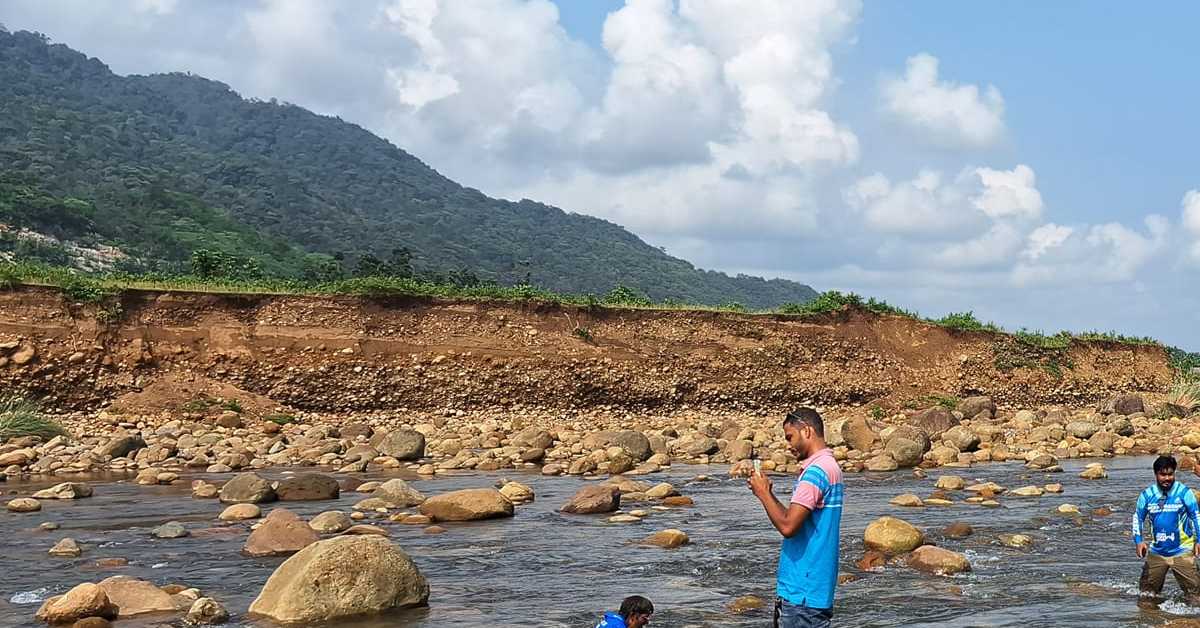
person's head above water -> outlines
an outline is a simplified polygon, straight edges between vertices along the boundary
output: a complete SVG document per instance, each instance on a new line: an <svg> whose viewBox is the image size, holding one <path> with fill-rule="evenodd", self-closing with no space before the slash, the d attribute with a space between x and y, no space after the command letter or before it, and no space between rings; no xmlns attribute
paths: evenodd
<svg viewBox="0 0 1200 628"><path fill-rule="evenodd" d="M1162 455L1157 458L1153 464L1157 485L1164 494L1170 491L1175 481L1175 474L1177 467L1177 463L1174 457L1167 455Z"/></svg>
<svg viewBox="0 0 1200 628"><path fill-rule="evenodd" d="M817 411L808 407L802 407L787 414L783 421L783 429L789 449L800 459L805 459L817 451L825 447L823 419Z"/></svg>
<svg viewBox="0 0 1200 628"><path fill-rule="evenodd" d="M619 613L624 620L628 628L640 628L647 625L654 610L652 602L644 596L634 595L628 597L623 600L619 610Z"/></svg>

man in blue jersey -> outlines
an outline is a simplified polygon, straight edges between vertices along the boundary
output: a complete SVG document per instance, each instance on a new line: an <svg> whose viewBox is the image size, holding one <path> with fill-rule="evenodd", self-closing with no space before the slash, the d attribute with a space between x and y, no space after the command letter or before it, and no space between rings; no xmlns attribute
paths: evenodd
<svg viewBox="0 0 1200 628"><path fill-rule="evenodd" d="M783 422L783 428L788 447L801 462L795 487L786 507L773 494L770 480L758 469L749 478L750 488L762 504L771 523L783 537L778 568L775 614L775 628L827 628L831 622L838 567L840 526L843 498L841 469L825 442L823 421L819 413L808 407L788 413Z"/></svg>
<svg viewBox="0 0 1200 628"><path fill-rule="evenodd" d="M594 628L641 628L649 624L654 608L650 600L642 596L634 595L624 599L618 612L608 612Z"/></svg>
<svg viewBox="0 0 1200 628"><path fill-rule="evenodd" d="M1200 554L1200 544L1196 544L1195 538L1200 526L1198 502L1189 488L1175 480L1177 462L1172 456L1164 455L1157 458L1153 465L1156 481L1139 495L1133 520L1132 531L1138 557L1145 559L1139 585L1142 596L1156 597L1160 595L1168 570L1173 573L1189 604L1200 602L1200 579L1195 564L1195 556ZM1150 521L1149 530L1142 527L1148 516Z"/></svg>

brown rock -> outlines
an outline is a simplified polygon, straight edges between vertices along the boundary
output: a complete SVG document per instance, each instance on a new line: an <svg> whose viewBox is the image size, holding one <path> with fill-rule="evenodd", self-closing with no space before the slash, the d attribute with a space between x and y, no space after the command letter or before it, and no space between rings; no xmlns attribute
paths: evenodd
<svg viewBox="0 0 1200 628"><path fill-rule="evenodd" d="M950 524L943 529L943 535L948 538L955 539L960 539L968 537L974 533L973 527L964 522L955 522Z"/></svg>
<svg viewBox="0 0 1200 628"><path fill-rule="evenodd" d="M959 424L959 420L948 410L939 406L927 409L912 417L910 424L922 430L932 438L939 438L943 433Z"/></svg>
<svg viewBox="0 0 1200 628"><path fill-rule="evenodd" d="M65 594L47 599L36 613L36 618L50 624L67 624L90 617L98 617L106 619L113 619L117 617L117 608L111 601L103 588L94 583L83 583L73 588Z"/></svg>
<svg viewBox="0 0 1200 628"><path fill-rule="evenodd" d="M924 542L924 534L914 526L903 520L896 518L884 516L869 524L864 533L864 543L868 549L875 549L890 554L900 554L911 551Z"/></svg>
<svg viewBox="0 0 1200 628"><path fill-rule="evenodd" d="M588 485L578 490L575 494L565 505L560 508L561 512L573 514L589 514L606 513L615 511L620 508L621 494L617 487L605 484L603 485Z"/></svg>
<svg viewBox="0 0 1200 628"><path fill-rule="evenodd" d="M842 437L849 446L860 451L869 452L879 443L878 435L865 417L852 417L842 424Z"/></svg>
<svg viewBox="0 0 1200 628"><path fill-rule="evenodd" d="M687 534L677 529L667 529L655 533L643 539L642 544L655 546L668 549L675 549L691 542Z"/></svg>
<svg viewBox="0 0 1200 628"><path fill-rule="evenodd" d="M514 516L513 504L497 490L490 489L466 489L437 495L426 500L420 506L421 513L437 521L464 521Z"/></svg>
<svg viewBox="0 0 1200 628"><path fill-rule="evenodd" d="M118 609L118 616L122 618L156 612L169 612L179 610L171 596L150 582L127 576L114 576L101 581L99 585Z"/></svg>
<svg viewBox="0 0 1200 628"><path fill-rule="evenodd" d="M278 555L285 555L297 552L319 540L318 534L294 513L286 509L278 508L269 513L260 526L251 533L242 550L247 555L256 557Z"/></svg>
<svg viewBox="0 0 1200 628"><path fill-rule="evenodd" d="M282 480L274 489L278 499L282 501L308 501L337 499L340 494L340 487L336 479L327 475L317 474L302 474Z"/></svg>
<svg viewBox="0 0 1200 628"><path fill-rule="evenodd" d="M940 575L951 575L971 571L970 563L964 555L934 546L927 545L916 548L907 558L908 565L920 571Z"/></svg>
<svg viewBox="0 0 1200 628"><path fill-rule="evenodd" d="M887 562L887 555L880 551L876 550L867 550L862 558L856 562L856 566L861 570L865 571L869 571L885 567Z"/></svg>
<svg viewBox="0 0 1200 628"><path fill-rule="evenodd" d="M241 473L222 486L219 494L221 503L262 503L275 501L277 496L269 481L254 473Z"/></svg>

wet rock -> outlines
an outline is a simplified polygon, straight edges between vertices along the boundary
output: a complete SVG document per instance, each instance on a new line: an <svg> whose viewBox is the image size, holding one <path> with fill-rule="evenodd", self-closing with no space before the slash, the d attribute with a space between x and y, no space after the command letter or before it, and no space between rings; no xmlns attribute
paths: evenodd
<svg viewBox="0 0 1200 628"><path fill-rule="evenodd" d="M377 434L371 441L371 445L383 455L392 457L400 461L415 460L424 457L426 444L424 435L414 430L398 430Z"/></svg>
<svg viewBox="0 0 1200 628"><path fill-rule="evenodd" d="M1101 463L1091 463L1079 474L1079 478L1096 480L1097 479L1104 479L1108 477L1107 471Z"/></svg>
<svg viewBox="0 0 1200 628"><path fill-rule="evenodd" d="M643 539L642 544L655 546L668 549L674 549L690 543L688 535L682 531L677 529L667 529L655 533Z"/></svg>
<svg viewBox="0 0 1200 628"><path fill-rule="evenodd" d="M217 486L202 480L196 480L192 482L192 498L207 499L216 498L219 494L219 490Z"/></svg>
<svg viewBox="0 0 1200 628"><path fill-rule="evenodd" d="M317 533L304 521L299 516L287 509L277 508L269 513L260 526L253 530L242 549L243 554L255 557L285 555L297 552L319 540Z"/></svg>
<svg viewBox="0 0 1200 628"><path fill-rule="evenodd" d="M728 604L728 611L733 614L743 614L764 608L767 604L765 600L757 596L751 595L745 595L737 598Z"/></svg>
<svg viewBox="0 0 1200 628"><path fill-rule="evenodd" d="M946 490L962 490L965 486L965 480L959 476L949 475L942 476L939 476L935 484L935 488Z"/></svg>
<svg viewBox="0 0 1200 628"><path fill-rule="evenodd" d="M906 553L913 550L924 542L924 535L919 529L904 520L892 517L885 516L877 519L868 525L864 533L864 543L868 549L875 549L891 555Z"/></svg>
<svg viewBox="0 0 1200 628"><path fill-rule="evenodd" d="M655 500L664 499L668 497L679 495L678 491L671 484L663 482L652 487L645 492L648 499Z"/></svg>
<svg viewBox="0 0 1200 628"><path fill-rule="evenodd" d="M918 465L922 460L925 450L919 442L903 437L890 437L885 446L885 453L891 457L896 465L901 468L909 468Z"/></svg>
<svg viewBox="0 0 1200 628"><path fill-rule="evenodd" d="M391 534L385 529L381 527L367 524L358 524L352 526L343 532L344 535L371 535L387 537Z"/></svg>
<svg viewBox="0 0 1200 628"><path fill-rule="evenodd" d="M71 589L65 594L47 599L36 613L36 619L51 624L67 624L90 617L98 617L106 619L113 619L117 617L117 608L109 599L103 588L94 583L83 583Z"/></svg>
<svg viewBox="0 0 1200 628"><path fill-rule="evenodd" d="M98 617L88 617L74 622L71 626L71 628L112 628L113 624L109 620Z"/></svg>
<svg viewBox="0 0 1200 628"><path fill-rule="evenodd" d="M1044 495L1044 490L1040 487L1034 485L1030 485L1011 490L1009 494L1013 496L1028 497L1036 497Z"/></svg>
<svg viewBox="0 0 1200 628"><path fill-rule="evenodd" d="M912 417L910 424L920 429L934 439L941 437L948 430L960 424L959 420L947 409L940 407L932 407L921 412Z"/></svg>
<svg viewBox="0 0 1200 628"><path fill-rule="evenodd" d="M930 459L940 465L944 465L957 462L959 451L953 447L949 446L939 445L931 449L929 453Z"/></svg>
<svg viewBox="0 0 1200 628"><path fill-rule="evenodd" d="M605 484L603 485L591 485L585 486L578 490L572 498L560 508L561 512L572 514L593 514L613 512L620 508L621 494L617 487Z"/></svg>
<svg viewBox="0 0 1200 628"><path fill-rule="evenodd" d="M682 507L695 505L692 497L675 495L676 496L668 496L662 500L662 505L670 507Z"/></svg>
<svg viewBox="0 0 1200 628"><path fill-rule="evenodd" d="M998 538L999 542L1007 547L1020 548L1028 547L1033 544L1033 538L1026 535L1020 534L1001 534Z"/></svg>
<svg viewBox="0 0 1200 628"><path fill-rule="evenodd" d="M864 571L873 571L883 569L887 563L887 555L879 550L867 550L864 554L862 558L855 563L858 568Z"/></svg>
<svg viewBox="0 0 1200 628"><path fill-rule="evenodd" d="M151 533L155 537L161 539L175 539L190 536L188 531L181 523L172 521L163 524L153 529Z"/></svg>
<svg viewBox="0 0 1200 628"><path fill-rule="evenodd" d="M1049 493L1063 493L1063 485L1058 483L1052 483L1044 485L1044 490Z"/></svg>
<svg viewBox="0 0 1200 628"><path fill-rule="evenodd" d="M1024 467L1031 469L1046 470L1058 465L1058 459L1052 455L1044 453L1039 453L1029 459Z"/></svg>
<svg viewBox="0 0 1200 628"><path fill-rule="evenodd" d="M329 534L340 533L350 528L353 524L351 519L346 513L338 511L328 511L319 514L310 521L308 526L318 533Z"/></svg>
<svg viewBox="0 0 1200 628"><path fill-rule="evenodd" d="M223 521L241 521L245 520L256 519L262 516L262 510L255 504L244 503L230 505L221 512L218 518Z"/></svg>
<svg viewBox="0 0 1200 628"><path fill-rule="evenodd" d="M893 471L897 469L898 465L891 455L885 453L871 458L866 463L865 468L869 471L882 472Z"/></svg>
<svg viewBox="0 0 1200 628"><path fill-rule="evenodd" d="M606 522L613 523L637 523L641 522L641 518L630 514L619 514L608 518Z"/></svg>
<svg viewBox="0 0 1200 628"><path fill-rule="evenodd" d="M436 525L432 525L423 529L423 534L441 534L447 532L445 528Z"/></svg>
<svg viewBox="0 0 1200 628"><path fill-rule="evenodd" d="M82 550L75 540L69 537L62 539L48 551L48 555L60 557L80 557Z"/></svg>
<svg viewBox="0 0 1200 628"><path fill-rule="evenodd" d="M1100 517L1105 517L1110 516L1114 513L1110 508L1106 507L1098 507L1092 510L1093 516Z"/></svg>
<svg viewBox="0 0 1200 628"><path fill-rule="evenodd" d="M1008 489L991 481L967 486L965 490L989 497L1002 494Z"/></svg>
<svg viewBox="0 0 1200 628"><path fill-rule="evenodd" d="M980 437L970 429L961 425L957 425L947 430L942 436L946 440L950 442L959 452L968 452L975 451L978 447L981 441Z"/></svg>
<svg viewBox="0 0 1200 628"><path fill-rule="evenodd" d="M534 491L529 487L519 482L508 481L498 490L507 498L515 504L534 501L535 497Z"/></svg>
<svg viewBox="0 0 1200 628"><path fill-rule="evenodd" d="M276 501L277 496L269 481L254 473L241 473L222 486L218 497L222 503L263 503Z"/></svg>
<svg viewBox="0 0 1200 628"><path fill-rule="evenodd" d="M309 501L337 499L340 494L340 487L336 479L327 475L317 474L303 474L282 480L274 488L277 498L281 501Z"/></svg>
<svg viewBox="0 0 1200 628"><path fill-rule="evenodd" d="M135 453L139 450L145 448L147 444L141 436L126 434L122 434L111 439L104 445L96 449L96 453L101 456L108 456L112 458L117 458L128 457L130 453Z"/></svg>
<svg viewBox="0 0 1200 628"><path fill-rule="evenodd" d="M537 427L530 427L524 429L513 435L511 441L514 446L530 449L539 449L544 450L550 448L553 444L554 440L548 431Z"/></svg>
<svg viewBox="0 0 1200 628"><path fill-rule="evenodd" d="M427 497L419 491L413 488L405 481L399 478L386 481L377 487L372 493L373 497L384 501L390 508L402 508L421 505Z"/></svg>
<svg viewBox="0 0 1200 628"><path fill-rule="evenodd" d="M464 521L508 517L513 516L514 511L513 504L497 490L490 489L465 489L437 495L426 500L420 506L421 513L437 521Z"/></svg>
<svg viewBox="0 0 1200 628"><path fill-rule="evenodd" d="M38 529L44 531L51 531L58 530L61 526L56 522L51 522L50 521L39 524Z"/></svg>
<svg viewBox="0 0 1200 628"><path fill-rule="evenodd" d="M951 575L971 571L971 567L967 558L962 554L934 546L926 545L915 549L907 558L907 564L911 567L920 571L937 575Z"/></svg>
<svg viewBox="0 0 1200 628"><path fill-rule="evenodd" d="M169 612L179 610L171 595L149 582L128 576L113 576L98 583L118 610L118 617L124 618L148 613L163 612Z"/></svg>
<svg viewBox="0 0 1200 628"><path fill-rule="evenodd" d="M917 495L909 493L905 493L892 498L889 503L893 505L904 507L921 507L925 505Z"/></svg>
<svg viewBox="0 0 1200 628"><path fill-rule="evenodd" d="M955 522L950 524L943 529L943 535L948 538L955 539L960 539L968 537L974 533L973 527L964 522Z"/></svg>
<svg viewBox="0 0 1200 628"><path fill-rule="evenodd" d="M191 606L184 619L185 624L192 626L212 625L225 624L230 618L230 614L221 604L212 598L203 597L196 600Z"/></svg>
<svg viewBox="0 0 1200 628"><path fill-rule="evenodd" d="M429 595L429 586L424 577L408 555L384 538L376 536L343 536L312 544L283 563L272 575L249 609L251 614L291 623L314 623L361 615L378 613L392 609L426 605Z"/></svg>
<svg viewBox="0 0 1200 628"><path fill-rule="evenodd" d="M26 513L40 511L42 506L38 500L30 498L17 498L7 502L6 506L7 510L17 513Z"/></svg>
<svg viewBox="0 0 1200 628"><path fill-rule="evenodd" d="M1061 514L1079 514L1079 510L1077 506L1067 503L1069 504L1062 504L1055 510Z"/></svg>
<svg viewBox="0 0 1200 628"><path fill-rule="evenodd" d="M64 500L84 498L92 496L93 492L92 488L85 483L65 482L56 485L50 488L44 489L33 494L32 497L38 499L59 499Z"/></svg>

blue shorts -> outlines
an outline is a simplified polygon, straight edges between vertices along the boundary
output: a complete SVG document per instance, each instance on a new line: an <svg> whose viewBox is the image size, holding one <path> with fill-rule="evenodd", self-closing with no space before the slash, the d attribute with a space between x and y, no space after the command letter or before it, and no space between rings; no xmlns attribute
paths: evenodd
<svg viewBox="0 0 1200 628"><path fill-rule="evenodd" d="M800 605L793 604L781 598L777 598L774 610L774 628L827 628L831 627L832 609L821 609Z"/></svg>

